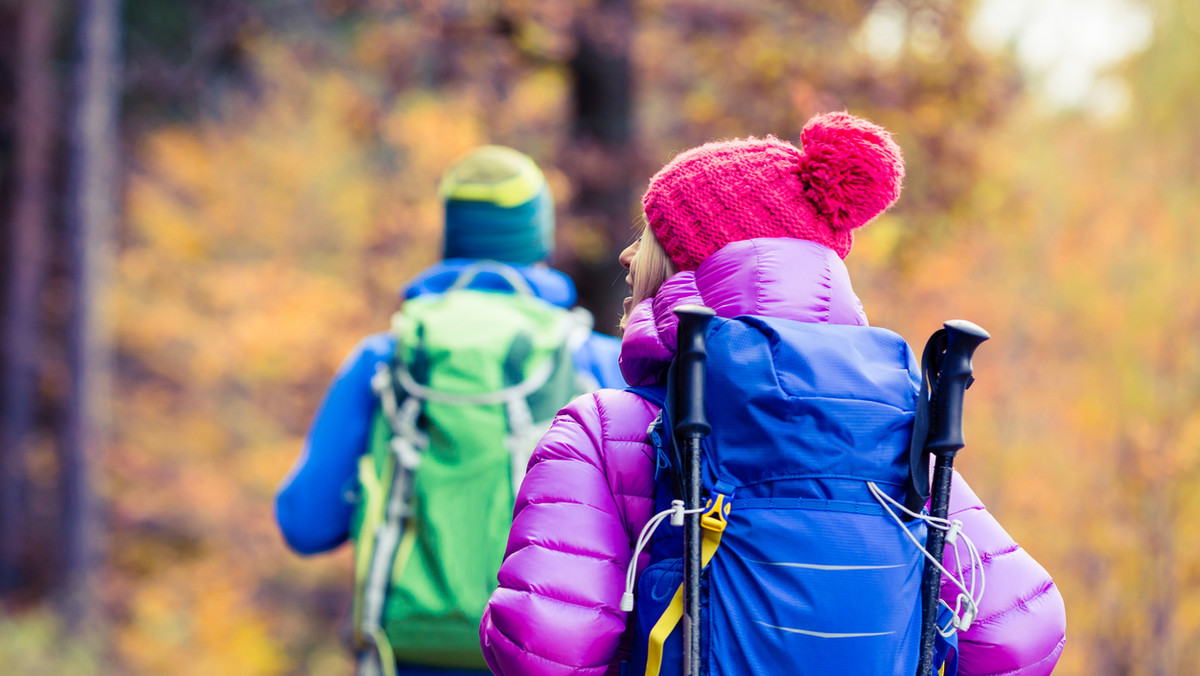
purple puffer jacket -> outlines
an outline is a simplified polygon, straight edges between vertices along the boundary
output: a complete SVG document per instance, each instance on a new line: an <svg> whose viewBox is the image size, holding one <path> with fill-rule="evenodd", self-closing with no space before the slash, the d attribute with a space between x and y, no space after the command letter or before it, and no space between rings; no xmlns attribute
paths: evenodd
<svg viewBox="0 0 1200 676"><path fill-rule="evenodd" d="M617 674L620 661L627 658L633 634L619 605L635 539L653 512L654 457L645 437L658 409L635 395L620 390L604 390L578 399L562 410L534 454L516 500L514 521L498 584L485 611L480 629L483 652L495 675ZM664 371L674 352L676 327L672 308L685 303L704 303L723 317L757 314L803 321L863 325L867 322L841 259L831 250L804 240L762 239L731 243L708 259L694 272L678 273L665 282L656 298L644 301L633 311L623 338L621 368L629 384L653 384ZM1065 643L1064 602L1047 572L1010 538L959 476L955 475L950 509L983 555L987 584L977 621L960 636L960 673L966 676L1051 674ZM952 605L957 591L944 582L941 597ZM953 571L958 564L949 550L944 562ZM637 568L647 564L645 553Z"/></svg>

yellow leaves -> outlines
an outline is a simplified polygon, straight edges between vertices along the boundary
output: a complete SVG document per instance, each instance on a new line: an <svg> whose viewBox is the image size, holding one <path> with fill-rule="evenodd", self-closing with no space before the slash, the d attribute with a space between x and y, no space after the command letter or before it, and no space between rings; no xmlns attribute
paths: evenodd
<svg viewBox="0 0 1200 676"><path fill-rule="evenodd" d="M426 172L430 178L435 178L454 160L476 146L487 141L481 125L481 116L468 97L458 97L445 101L426 95L415 95L401 101L385 118L382 130L385 139L404 153L405 159L416 170ZM430 183L409 187L428 195Z"/></svg>
<svg viewBox="0 0 1200 676"><path fill-rule="evenodd" d="M933 99L921 103L912 113L912 127L915 133L924 136L935 136L944 132L948 126L947 116L953 113L953 107L947 105L946 101Z"/></svg>
<svg viewBox="0 0 1200 676"><path fill-rule="evenodd" d="M103 651L94 637L85 632L69 631L63 627L58 619L47 610L14 615L0 615L0 653L3 657L3 667L6 673L24 676L59 676L64 673L76 676L99 676L105 672L101 669Z"/></svg>
<svg viewBox="0 0 1200 676"><path fill-rule="evenodd" d="M204 389L225 382L296 382L330 370L353 342L355 333L371 325L370 311L360 293L329 276L305 274L276 262L248 264L196 264L187 270L134 252L123 259L121 269L129 273L130 287L116 298L118 317L122 320L121 343L157 372Z"/></svg>
<svg viewBox="0 0 1200 676"><path fill-rule="evenodd" d="M701 124L712 122L721 112L721 107L715 94L710 88L700 87L689 92L683 102L683 111L686 118L693 122Z"/></svg>
<svg viewBox="0 0 1200 676"><path fill-rule="evenodd" d="M549 125L558 124L565 114L569 87L568 77L563 69L543 68L516 83L509 98L511 109L511 117L519 120L539 122ZM527 139L529 144L545 144L549 139Z"/></svg>
<svg viewBox="0 0 1200 676"><path fill-rule="evenodd" d="M193 376L204 379L207 373L249 383L280 382L300 382L337 364L353 340L346 327L370 325L372 319L361 297L334 278L316 275L305 275L294 269L275 263L266 263L255 267L240 266L223 273L217 270L203 280L202 294L211 302L212 320L208 322L209 333L195 356Z"/></svg>
<svg viewBox="0 0 1200 676"><path fill-rule="evenodd" d="M1165 476L1179 476L1196 473L1200 468L1200 408L1188 414L1171 441L1164 450L1164 458L1160 469ZM1200 495L1199 491L1192 495ZM1200 507L1200 503L1195 506Z"/></svg>
<svg viewBox="0 0 1200 676"><path fill-rule="evenodd" d="M206 140L183 128L168 127L147 138L145 142L147 157L152 158L151 175L161 172L173 179L172 183L188 189L201 189L211 186L214 174L218 169L220 158L213 155L211 145L206 144ZM137 215L141 209L131 208L129 213ZM196 195L201 199L212 196L208 193ZM143 196L139 192L131 195L134 200ZM155 223L151 220L143 225L151 226ZM131 207L139 206L136 200Z"/></svg>
<svg viewBox="0 0 1200 676"><path fill-rule="evenodd" d="M335 72L308 78L302 91L283 85L267 94L265 103L248 121L236 115L226 122L211 122L197 132L169 129L153 134L144 146L145 170L131 177L129 216L146 243L166 254L191 262L214 250L226 255L264 255L268 252L308 250L308 245L338 241L343 246L360 244L369 237L378 218L382 185L364 125L370 123L365 96L351 80Z"/></svg>
<svg viewBox="0 0 1200 676"><path fill-rule="evenodd" d="M871 223L868 227L856 234L854 238L854 254L857 264L880 268L886 266L893 258L896 248L902 240L905 224L898 218L890 214L884 214Z"/></svg>
<svg viewBox="0 0 1200 676"><path fill-rule="evenodd" d="M122 658L138 673L186 676L236 672L248 676L268 676L285 673L287 661L280 645L270 638L267 626L244 591L244 582L239 580L237 570L209 565L177 567L157 577L145 580L133 590L134 597L130 601L131 622L117 634L116 647Z"/></svg>
<svg viewBox="0 0 1200 676"><path fill-rule="evenodd" d="M411 51L417 44L422 28L418 23L409 21L373 21L362 27L357 38L351 46L351 57L355 65L369 72L382 72L391 64L400 59L412 58Z"/></svg>
<svg viewBox="0 0 1200 676"><path fill-rule="evenodd" d="M206 254L206 239L203 232L194 228L186 201L179 196L173 197L144 180L132 178L127 189L127 206L131 228L145 239L150 247L176 259L197 260ZM193 165L185 165L184 171L194 174L197 167Z"/></svg>
<svg viewBox="0 0 1200 676"><path fill-rule="evenodd" d="M278 440L262 440L242 450L236 459L237 474L245 485L249 488L251 493L263 499L271 498L282 479L280 472L281 468L288 468L296 461L304 440L297 435L282 438Z"/></svg>

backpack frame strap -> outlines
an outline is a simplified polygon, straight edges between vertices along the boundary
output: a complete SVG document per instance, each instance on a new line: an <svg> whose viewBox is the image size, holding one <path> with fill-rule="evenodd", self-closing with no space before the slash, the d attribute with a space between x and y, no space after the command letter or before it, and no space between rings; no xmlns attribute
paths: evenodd
<svg viewBox="0 0 1200 676"><path fill-rule="evenodd" d="M420 464L422 451L428 447L429 439L417 426L423 404L423 399L406 391L402 403L398 399L393 374L396 370L386 363L379 363L371 384L379 398L382 414L392 431L387 462L391 464L392 480L388 495L383 522L375 528L373 551L362 592L362 612L357 630L362 640L372 648L377 655L385 676L395 674L395 656L381 625L388 587L393 568L407 559L414 545L413 534L404 527L410 513L414 474ZM359 674L365 676L375 669L370 656L365 654L358 661Z"/></svg>

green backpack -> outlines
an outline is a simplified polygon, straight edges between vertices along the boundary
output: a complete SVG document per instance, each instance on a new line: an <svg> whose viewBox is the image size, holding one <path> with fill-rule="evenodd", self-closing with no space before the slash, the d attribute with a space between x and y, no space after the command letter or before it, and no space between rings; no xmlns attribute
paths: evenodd
<svg viewBox="0 0 1200 676"><path fill-rule="evenodd" d="M398 347L391 363L379 366L372 382L380 403L372 424L369 450L359 461L360 496L351 533L355 546L355 635L360 647L379 656L365 661L393 674L397 663L467 669L486 669L478 640L478 628L506 548L516 491L534 447L559 409L584 390L577 379L571 353L590 335L592 318L584 309L564 310L539 299L514 269L488 261L466 268L447 292L408 299L391 321ZM514 293L468 290L469 281L484 270L503 275Z"/></svg>

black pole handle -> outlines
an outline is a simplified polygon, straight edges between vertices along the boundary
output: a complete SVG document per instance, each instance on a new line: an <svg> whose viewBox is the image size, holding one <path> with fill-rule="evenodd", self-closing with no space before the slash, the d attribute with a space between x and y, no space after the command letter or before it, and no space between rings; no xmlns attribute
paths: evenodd
<svg viewBox="0 0 1200 676"><path fill-rule="evenodd" d="M709 308L697 305L682 305L674 310L679 322L677 336L674 438L677 444L684 444L686 448L684 473L687 478L684 495L685 509L694 510L701 506L701 442L710 432L704 408L707 327L715 312ZM687 514L685 522L684 610L683 623L684 651L684 671L687 676L700 676L700 604L701 540L700 513Z"/></svg>
<svg viewBox="0 0 1200 676"><path fill-rule="evenodd" d="M934 455L955 454L965 445L962 427L962 413L965 390L973 383L973 370L972 357L979 345L990 338L990 334L974 323L964 320L951 320L944 323L946 335L946 347L938 368L937 383L929 434L924 447Z"/></svg>
<svg viewBox="0 0 1200 676"><path fill-rule="evenodd" d="M944 323L944 328L931 336L925 356L935 364L923 364L922 368L929 374L933 391L928 432L923 447L924 459L931 453L936 456L929 516L946 519L948 512L954 457L965 444L962 426L962 414L965 392L973 381L972 357L979 345L990 338L988 332L968 320L952 320ZM941 583L941 570L927 559L922 582L922 626L918 670L918 676L932 676L936 638L935 634ZM930 527L925 548L934 559L941 562L945 541L945 531Z"/></svg>
<svg viewBox="0 0 1200 676"><path fill-rule="evenodd" d="M706 436L710 430L704 407L704 379L706 356L706 337L708 323L715 314L710 308L698 305L681 305L674 310L679 322L677 336L677 379L675 418L673 431L677 438L683 439L693 435Z"/></svg>

